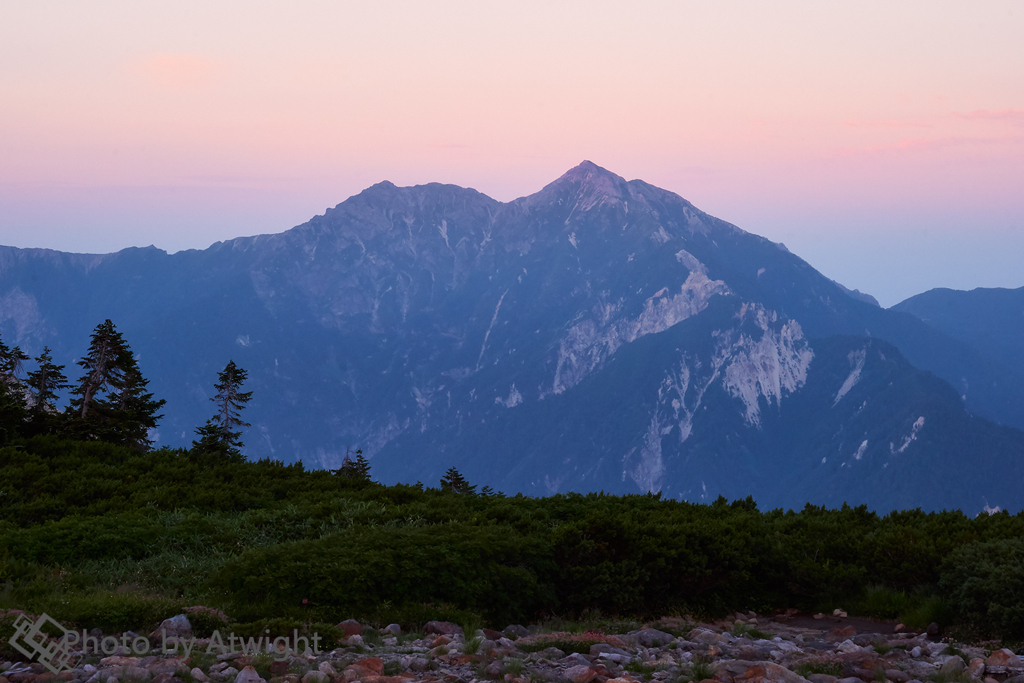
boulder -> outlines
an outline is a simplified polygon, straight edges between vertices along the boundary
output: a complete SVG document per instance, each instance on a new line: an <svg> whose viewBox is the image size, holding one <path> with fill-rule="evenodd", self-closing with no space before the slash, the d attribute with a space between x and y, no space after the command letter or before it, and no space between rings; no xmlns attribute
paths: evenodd
<svg viewBox="0 0 1024 683"><path fill-rule="evenodd" d="M424 634L436 634L452 636L455 635L463 635L463 629L454 623L441 621L429 621L424 627Z"/></svg>
<svg viewBox="0 0 1024 683"><path fill-rule="evenodd" d="M506 627L503 631L504 634L508 636L525 637L529 635L529 630L523 626L518 624L514 624Z"/></svg>
<svg viewBox="0 0 1024 683"><path fill-rule="evenodd" d="M807 683L806 679L799 675L782 666L772 663L765 662L756 664L750 667L739 677L734 677L734 681L744 681L748 683Z"/></svg>
<svg viewBox="0 0 1024 683"><path fill-rule="evenodd" d="M668 633L652 628L646 628L639 631L634 634L638 643L644 647L661 647L675 641L675 637Z"/></svg>
<svg viewBox="0 0 1024 683"><path fill-rule="evenodd" d="M153 673L167 673L166 671L152 672L149 669L137 666L126 666L123 670L122 680L128 683L145 683L153 677ZM171 663L170 672L172 675L175 667Z"/></svg>
<svg viewBox="0 0 1024 683"><path fill-rule="evenodd" d="M265 679L259 676L259 675L252 666L245 666L238 674L235 680L235 683L266 683Z"/></svg>
<svg viewBox="0 0 1024 683"><path fill-rule="evenodd" d="M986 668L989 672L1000 673L1006 673L1006 667L1019 667L1024 666L1024 662L1015 654L1007 648L994 651L985 661Z"/></svg>
<svg viewBox="0 0 1024 683"><path fill-rule="evenodd" d="M382 633L389 633L395 636L401 635L401 628L399 624L395 623L391 623L386 626L382 629Z"/></svg>
<svg viewBox="0 0 1024 683"><path fill-rule="evenodd" d="M310 670L301 678L301 683L330 683L330 679L324 673L317 670Z"/></svg>
<svg viewBox="0 0 1024 683"><path fill-rule="evenodd" d="M357 621L353 619L347 619L337 624L336 628L343 631L345 638L355 635L362 635L364 629L362 625Z"/></svg>
<svg viewBox="0 0 1024 683"><path fill-rule="evenodd" d="M939 669L940 675L952 676L953 675L962 672L966 669L966 665L962 658L958 656L953 656L944 662Z"/></svg>
<svg viewBox="0 0 1024 683"><path fill-rule="evenodd" d="M985 660L979 657L976 657L971 659L968 665L968 669L969 673L972 678L979 679L984 676L986 665Z"/></svg>
<svg viewBox="0 0 1024 683"><path fill-rule="evenodd" d="M588 666L582 665L576 665L565 670L563 673L564 678L571 683L589 683L596 676L596 672Z"/></svg>
<svg viewBox="0 0 1024 683"><path fill-rule="evenodd" d="M198 667L194 667L190 672L193 679L195 681L198 683L206 683L210 680L206 674Z"/></svg>
<svg viewBox="0 0 1024 683"><path fill-rule="evenodd" d="M161 639L157 641L161 643L164 637L168 638L172 637L179 638L190 638L193 636L192 627L186 615L180 614L164 620L150 636L151 641L154 639Z"/></svg>

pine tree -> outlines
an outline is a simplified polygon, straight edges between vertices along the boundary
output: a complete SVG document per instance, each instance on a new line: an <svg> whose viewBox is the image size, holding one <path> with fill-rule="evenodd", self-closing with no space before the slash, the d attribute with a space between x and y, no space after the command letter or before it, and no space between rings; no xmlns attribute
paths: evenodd
<svg viewBox="0 0 1024 683"><path fill-rule="evenodd" d="M357 449L356 454L356 459L353 461L347 452L341 467L334 473L355 482L370 482L370 465L364 456L361 449Z"/></svg>
<svg viewBox="0 0 1024 683"><path fill-rule="evenodd" d="M463 477L454 466L448 469L444 476L440 481L441 489L445 491L450 491L461 494L474 494L477 486L471 486Z"/></svg>
<svg viewBox="0 0 1024 683"><path fill-rule="evenodd" d="M94 329L87 355L76 363L86 371L72 392L75 396L67 411L70 419L69 430L72 435L85 439L94 439L131 446L143 450L150 447L149 432L161 417L156 412L165 404L164 400L153 400L153 394L146 392L148 381L142 375L131 349L108 318Z"/></svg>
<svg viewBox="0 0 1024 683"><path fill-rule="evenodd" d="M117 442L129 445L140 450L148 450L152 445L149 435L150 431L156 428L158 420L164 416L156 413L165 404L165 400L154 400L153 394L146 391L148 380L144 378L134 358L129 354L122 362L125 368L120 390L110 398L114 410L112 416L112 427L117 433Z"/></svg>
<svg viewBox="0 0 1024 683"><path fill-rule="evenodd" d="M94 329L86 356L76 363L86 371L72 393L80 397L72 400L70 408L82 420L86 420L89 416L90 411L104 411L109 406L101 399L101 392L114 393L123 387L125 369L123 364L126 357L131 358L130 351L121 334L117 332L111 320L107 319Z"/></svg>
<svg viewBox="0 0 1024 683"><path fill-rule="evenodd" d="M17 346L10 348L0 340L0 444L21 433L27 416L26 389L20 377L23 361L28 360L28 356Z"/></svg>
<svg viewBox="0 0 1024 683"><path fill-rule="evenodd" d="M241 433L240 428L251 426L240 418L241 411L251 398L253 392L241 392L240 388L247 378L247 372L236 365L230 360L224 370L218 373L218 382L214 385L217 391L216 396L211 399L218 407L217 414L204 425L196 430L199 440L193 442L193 448L205 453L222 453L234 459L241 458L240 448L244 445L240 440Z"/></svg>
<svg viewBox="0 0 1024 683"><path fill-rule="evenodd" d="M56 408L57 391L71 387L63 373L65 365L54 365L49 347L44 347L43 351L35 360L37 367L35 371L28 374L27 383L32 393L32 398L29 417L33 433L51 433L59 430L60 415Z"/></svg>

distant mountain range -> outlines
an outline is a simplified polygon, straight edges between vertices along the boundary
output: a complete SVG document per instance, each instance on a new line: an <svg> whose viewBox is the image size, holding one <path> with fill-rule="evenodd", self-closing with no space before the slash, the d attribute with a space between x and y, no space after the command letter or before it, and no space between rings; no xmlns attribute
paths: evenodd
<svg viewBox="0 0 1024 683"><path fill-rule="evenodd" d="M527 495L569 491L650 492L692 500L753 496L762 507L852 503L876 508L1024 509L1024 366L1008 362L1020 335L999 341L983 331L1000 323L964 323L960 313L936 314L931 291L888 310L828 279L783 247L708 215L677 195L584 162L535 194L504 204L470 189L438 184L404 188L381 182L284 234L241 238L171 255L152 247L96 256L0 247L0 335L35 355L46 344L69 369L96 324L109 316L132 346L156 396L168 399L157 445L187 445L211 412L212 383L229 358L248 371L254 396L247 413L246 453L336 468L348 449L362 448L377 480L435 483L452 464L473 483ZM1009 314L995 301L992 315Z"/></svg>

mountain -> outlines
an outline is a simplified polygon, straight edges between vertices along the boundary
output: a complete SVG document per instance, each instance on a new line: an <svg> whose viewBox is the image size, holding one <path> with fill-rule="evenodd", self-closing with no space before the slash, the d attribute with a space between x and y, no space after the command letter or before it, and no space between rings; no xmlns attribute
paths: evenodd
<svg viewBox="0 0 1024 683"><path fill-rule="evenodd" d="M912 297L894 306L893 310L912 314L934 328L971 346L1006 368L1007 372L1024 381L1024 287L1016 289L992 288L979 288L969 291L961 291L942 288L934 289Z"/></svg>
<svg viewBox="0 0 1024 683"><path fill-rule="evenodd" d="M453 464L474 483L532 494L568 491L648 492L696 500L752 495L763 506L864 503L876 508L1024 508L1018 487L1024 454L1024 393L992 358L908 313L886 310L854 297L781 246L708 215L677 195L584 162L535 194L504 204L471 189L435 184L402 188L382 182L285 233L241 238L171 255L151 247L95 256L0 247L0 335L34 354L46 343L67 364L85 348L91 328L109 316L132 346L156 396L168 400L157 444L186 445L211 412L212 383L229 358L250 372L246 451L251 457L300 458L311 466L337 467L348 448L364 450L378 480L434 483Z"/></svg>

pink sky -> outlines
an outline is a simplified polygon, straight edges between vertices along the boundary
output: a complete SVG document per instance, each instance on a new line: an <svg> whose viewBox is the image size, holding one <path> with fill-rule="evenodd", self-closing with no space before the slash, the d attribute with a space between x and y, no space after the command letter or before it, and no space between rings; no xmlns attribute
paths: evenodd
<svg viewBox="0 0 1024 683"><path fill-rule="evenodd" d="M402 185L436 181L471 186L503 201L534 192L583 159L677 192L710 213L787 245L832 278L874 294L887 305L930 287L1023 286L1024 242L1024 7L1018 2L596 2L217 2L107 2L77 3L5 3L0 36L0 244L98 252L151 244L172 251L248 234L283 231L383 178Z"/></svg>

